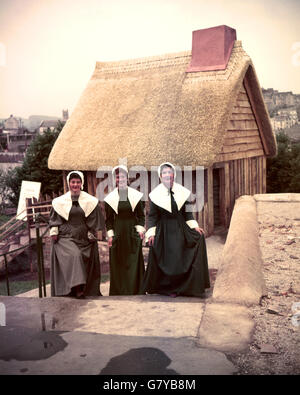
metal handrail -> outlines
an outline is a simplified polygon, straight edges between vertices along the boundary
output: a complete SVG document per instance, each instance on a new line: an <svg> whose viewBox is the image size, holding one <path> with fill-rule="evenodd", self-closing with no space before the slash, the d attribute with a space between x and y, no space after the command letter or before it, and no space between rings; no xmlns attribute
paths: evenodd
<svg viewBox="0 0 300 395"><path fill-rule="evenodd" d="M17 228L23 226L24 224L23 222L18 222L18 221L22 221L22 219L18 219L18 217L26 211L30 209L36 210L35 209L48 208L52 206L47 204L47 205L36 206L30 206L27 209L25 209L17 215L10 219L9 221L2 225L0 228L0 232L1 230L5 229L2 233L0 233L0 241L2 241L5 237L8 237L9 235L12 231L15 231ZM33 217L33 218L39 214L42 214L38 212L38 213L32 212L32 213L27 213L26 216L28 218L28 217ZM50 214L50 211L43 212L43 214ZM8 227L8 229L5 229L11 222L12 224ZM15 219L17 222L12 223Z"/></svg>
<svg viewBox="0 0 300 395"><path fill-rule="evenodd" d="M26 211L27 210L24 210L12 218L7 222L0 227L0 231L4 229L8 224L13 223L6 229L0 234L0 240L2 240L11 232L19 227L23 226L25 224L22 222L18 222L23 220L21 219L16 218ZM34 213L27 213L26 216L29 217L33 217L40 213L36 213L32 212ZM40 206L37 208L43 208L48 207L50 206ZM44 213L44 214L48 214L51 212L49 211L45 212ZM29 207L29 209L33 208L35 207ZM16 220L16 222L12 223L13 221Z"/></svg>
<svg viewBox="0 0 300 395"><path fill-rule="evenodd" d="M1 252L0 257L3 256L11 254L15 252L24 248L26 248L30 246L32 246L35 244L31 242L29 243L28 243L24 245L22 245L22 246L10 251L4 252L6 253L2 253ZM49 225L48 225L45 231L40 237L43 238L44 236L47 232L49 228Z"/></svg>
<svg viewBox="0 0 300 395"><path fill-rule="evenodd" d="M45 279L44 260L42 242L43 238L48 231L50 227L47 220L41 213L37 213L36 216L35 226L36 230L36 237L37 259L39 290L39 298L43 297L42 292L42 287L44 291L44 297L46 297L46 283ZM30 242L29 243L10 251L0 254L0 257L4 256L5 267L6 277L7 295L10 296L9 282L8 273L8 269L7 256L17 251L25 248L30 247L35 243ZM40 222L44 222L44 223L48 224L41 236L40 233Z"/></svg>
<svg viewBox="0 0 300 395"><path fill-rule="evenodd" d="M0 231L4 228L11 222L14 220L21 220L17 218L19 216L25 212L27 210L25 209L18 214L13 217L8 221L2 225L0 227Z"/></svg>
<svg viewBox="0 0 300 395"><path fill-rule="evenodd" d="M31 243L29 243L25 245L16 249L9 251L5 253L0 254L0 258L2 256L4 256L5 269L6 275L6 281L7 291L7 295L10 296L9 286L8 273L8 268L7 255L9 255L15 252L16 251L29 247Z"/></svg>
<svg viewBox="0 0 300 395"><path fill-rule="evenodd" d="M37 253L38 272L39 290L39 298L43 297L42 294L42 287L44 291L44 297L46 297L46 282L45 278L44 259L43 252L42 239L50 227L48 223L48 220L40 213L38 213L36 219L35 225L36 229ZM40 230L39 225L40 227L40 222L43 222L48 224L46 229L42 235L40 235Z"/></svg>
<svg viewBox="0 0 300 395"><path fill-rule="evenodd" d="M15 252L24 248L26 248L32 245L33 244L30 243L23 245L20 247L19 247L16 249L9 251L0 254L0 257L11 254Z"/></svg>
<svg viewBox="0 0 300 395"><path fill-rule="evenodd" d="M5 230L0 236L0 240L2 240L6 237L13 231L14 231L25 224L16 222L10 226L9 229Z"/></svg>

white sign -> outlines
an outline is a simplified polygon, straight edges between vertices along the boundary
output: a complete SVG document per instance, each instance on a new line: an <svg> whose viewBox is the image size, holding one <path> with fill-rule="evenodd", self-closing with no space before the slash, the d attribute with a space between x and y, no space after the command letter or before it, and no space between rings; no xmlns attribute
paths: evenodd
<svg viewBox="0 0 300 395"><path fill-rule="evenodd" d="M27 220L26 215L26 211L24 211L26 208L26 198L30 198L35 197L37 200L39 197L41 185L41 182L26 181L22 181L21 189L18 206L17 213L17 218L20 219Z"/></svg>

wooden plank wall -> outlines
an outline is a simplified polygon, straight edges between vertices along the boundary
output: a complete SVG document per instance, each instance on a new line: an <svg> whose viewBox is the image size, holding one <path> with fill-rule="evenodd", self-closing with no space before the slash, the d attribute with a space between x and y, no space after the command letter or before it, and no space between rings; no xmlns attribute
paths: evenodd
<svg viewBox="0 0 300 395"><path fill-rule="evenodd" d="M237 198L243 195L252 195L260 193L266 193L266 159L264 156L248 158L233 160L228 162L229 170L229 179L227 185L224 186L227 190L226 194L229 194L229 199L227 199L229 211L231 216L235 201Z"/></svg>
<svg viewBox="0 0 300 395"><path fill-rule="evenodd" d="M233 160L254 157L259 156L263 156L264 154L263 146L258 127L249 99L244 86L242 86L240 91L230 119L227 131L225 133L225 137L223 147L216 160L217 163Z"/></svg>
<svg viewBox="0 0 300 395"><path fill-rule="evenodd" d="M213 192L213 173L212 168L204 170L204 205L202 211L194 213L194 217L198 222L200 227L203 228L207 236L209 234L209 230L213 231L213 224L212 222L214 217Z"/></svg>
<svg viewBox="0 0 300 395"><path fill-rule="evenodd" d="M225 226L229 226L231 216L236 199L243 195L250 195L266 192L266 159L262 141L254 113L247 93L244 85L242 85L227 128L225 135L223 147L217 158L214 168L224 169L220 174L221 179L220 188L220 204ZM211 220L209 220L207 228L209 233L211 233Z"/></svg>
<svg viewBox="0 0 300 395"><path fill-rule="evenodd" d="M63 183L64 193L66 193L68 191L67 180L66 180L68 172L64 170L63 171Z"/></svg>
<svg viewBox="0 0 300 395"><path fill-rule="evenodd" d="M266 193L266 158L263 156L232 160L225 163L218 163L213 166L220 169L220 213L222 226L229 227L232 213L236 199L243 195L252 195L260 193ZM212 168L205 170L205 188L207 191L204 208L201 213L197 213L197 219L200 225L205 231L208 236L214 232L214 218L212 194Z"/></svg>

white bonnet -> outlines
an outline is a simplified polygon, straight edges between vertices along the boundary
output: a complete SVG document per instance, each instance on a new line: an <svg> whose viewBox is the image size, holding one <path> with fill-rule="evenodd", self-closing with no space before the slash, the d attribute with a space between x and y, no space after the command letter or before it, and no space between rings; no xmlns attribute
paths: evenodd
<svg viewBox="0 0 300 395"><path fill-rule="evenodd" d="M72 171L68 173L67 178L67 183L69 188L69 180L71 175L75 173L76 174L78 175L82 182L81 189L82 190L83 190L84 182L84 176L82 172L78 171Z"/></svg>
<svg viewBox="0 0 300 395"><path fill-rule="evenodd" d="M161 180L161 170L164 165L168 165L169 166L173 169L174 173L174 180L176 177L176 169L174 165L169 162L163 162L158 168L158 175Z"/></svg>

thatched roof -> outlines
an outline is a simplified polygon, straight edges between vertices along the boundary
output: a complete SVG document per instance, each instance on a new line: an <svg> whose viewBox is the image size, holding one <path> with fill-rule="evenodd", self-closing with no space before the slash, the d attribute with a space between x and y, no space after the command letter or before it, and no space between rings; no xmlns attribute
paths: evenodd
<svg viewBox="0 0 300 395"><path fill-rule="evenodd" d="M227 125L244 78L247 72L256 106L256 110L263 128L266 155L274 155L276 151L276 143L260 87L251 60L242 48L240 40L235 42L226 70L186 73L191 57L191 51L146 58L115 62L97 62L95 70L74 111L64 127L51 152L49 159L49 169L69 169L96 170L102 165L113 166L118 164L120 158L127 158L127 166L142 165L149 169L167 160L177 165L208 166L212 164L221 150Z"/></svg>

